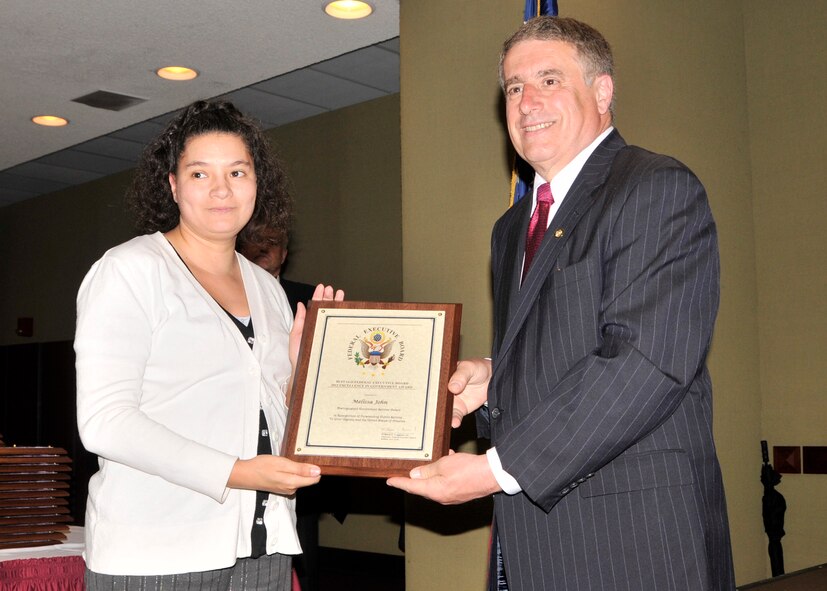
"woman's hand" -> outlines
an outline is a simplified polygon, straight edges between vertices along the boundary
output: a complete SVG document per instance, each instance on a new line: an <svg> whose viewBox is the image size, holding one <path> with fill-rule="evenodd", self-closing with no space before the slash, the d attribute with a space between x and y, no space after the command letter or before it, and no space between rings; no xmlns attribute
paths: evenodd
<svg viewBox="0 0 827 591"><path fill-rule="evenodd" d="M287 496L293 495L297 489L319 483L321 471L319 467L314 465L296 462L280 456L272 455L259 455L248 460L236 460L227 483L228 488L266 491L277 494Z"/></svg>
<svg viewBox="0 0 827 591"><path fill-rule="evenodd" d="M291 364L292 370L291 378L288 386L287 397L287 404L289 407L289 398L292 391L293 378L297 365L298 354L303 332L306 313L306 309L303 303L299 302L297 305L297 310L292 328L289 337L289 359ZM327 286L321 284L317 285L312 298L313 301L344 301L344 294L343 290L336 290L331 286Z"/></svg>

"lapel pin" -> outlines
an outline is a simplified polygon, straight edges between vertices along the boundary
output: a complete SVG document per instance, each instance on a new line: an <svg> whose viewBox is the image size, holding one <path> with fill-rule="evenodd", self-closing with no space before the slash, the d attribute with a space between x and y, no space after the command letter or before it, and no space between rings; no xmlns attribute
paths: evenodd
<svg viewBox="0 0 827 591"><path fill-rule="evenodd" d="M554 233L555 238L559 238L563 237L564 233L564 231L562 228L558 228Z"/></svg>

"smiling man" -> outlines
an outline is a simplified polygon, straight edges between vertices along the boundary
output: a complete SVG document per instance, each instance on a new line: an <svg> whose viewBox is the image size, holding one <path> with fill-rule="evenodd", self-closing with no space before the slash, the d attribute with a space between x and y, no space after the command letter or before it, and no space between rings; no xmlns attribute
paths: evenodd
<svg viewBox="0 0 827 591"><path fill-rule="evenodd" d="M491 439L486 455L457 453L411 471L410 478L390 478L388 484L448 505L494 494L491 590L734 590L729 533L722 480L712 435L712 391L706 362L719 300L719 268L716 230L703 186L693 173L676 160L627 145L613 126L614 67L610 46L598 31L574 19L539 17L526 22L503 46L499 79L505 95L507 129L516 150L535 170L533 189L495 224L492 240L492 269L495 313L492 358L461 361L448 386L455 395L453 427L475 411L480 435Z"/></svg>

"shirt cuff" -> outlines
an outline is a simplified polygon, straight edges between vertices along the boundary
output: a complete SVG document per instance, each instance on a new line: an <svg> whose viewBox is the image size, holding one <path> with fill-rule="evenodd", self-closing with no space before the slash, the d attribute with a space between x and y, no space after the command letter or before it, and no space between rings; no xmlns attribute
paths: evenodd
<svg viewBox="0 0 827 591"><path fill-rule="evenodd" d="M495 447L491 447L486 452L487 460L497 482L502 489L506 494L513 495L522 491L521 487L515 479L502 468L501 462Z"/></svg>

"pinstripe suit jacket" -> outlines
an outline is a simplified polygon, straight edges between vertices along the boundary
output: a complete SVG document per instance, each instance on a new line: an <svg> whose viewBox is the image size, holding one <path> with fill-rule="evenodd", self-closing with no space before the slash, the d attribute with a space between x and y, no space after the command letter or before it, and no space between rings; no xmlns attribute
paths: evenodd
<svg viewBox="0 0 827 591"><path fill-rule="evenodd" d="M733 590L734 585L724 492L712 435L711 382L705 364L719 300L719 264L715 226L702 184L685 166L670 158L627 145L615 130L594 151L563 201L520 288L520 269L532 200L524 199L498 219L492 235L492 264L495 313L493 372L488 392L489 417L480 419L480 430L496 447L505 470L516 478L524 491L515 495L495 494L495 519L510 590Z"/></svg>

